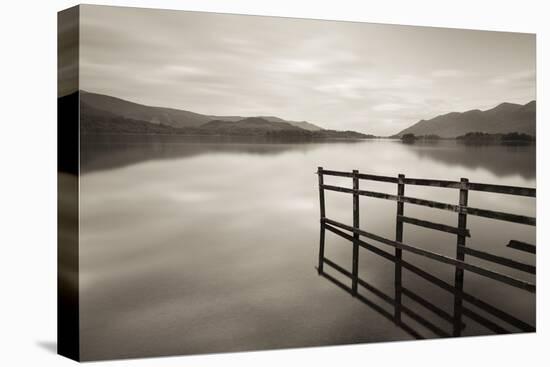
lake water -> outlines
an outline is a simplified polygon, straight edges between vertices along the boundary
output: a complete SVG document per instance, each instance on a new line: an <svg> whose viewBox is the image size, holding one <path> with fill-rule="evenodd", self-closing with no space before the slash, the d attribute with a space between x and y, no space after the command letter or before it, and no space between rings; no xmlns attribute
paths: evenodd
<svg viewBox="0 0 550 367"><path fill-rule="evenodd" d="M122 139L110 137L81 141L80 223L80 301L81 351L83 359L97 359L203 353L404 340L414 339L412 334L381 314L377 308L359 301L316 272L319 241L319 206L316 167L394 176L401 172L409 177L457 180L464 176L474 182L535 187L535 146L467 146L446 142L430 145L409 145L387 140L288 144L264 142L169 137L161 138L139 137ZM467 241L468 246L534 265L535 256L505 247L510 239L536 244L534 227L468 216L468 226L472 235ZM464 291L531 325L535 325L535 294L466 272ZM396 202L360 197L361 228L394 239ZM393 296L394 263L363 249L360 254L360 276L381 291ZM470 206L535 216L535 199L470 191ZM404 242L450 256L456 253L456 236L404 224ZM409 271L403 269L403 286L450 314L453 308L453 296ZM352 224L352 195L327 191L327 217ZM351 243L327 232L326 256L351 271ZM404 259L449 283L454 283L454 267L404 252ZM407 195L457 204L459 190L407 186ZM457 223L456 213L404 204L407 215L452 225ZM445 331L452 333L452 326L404 295L402 303ZM465 316L462 335L483 335L495 332ZM475 306L469 308L512 333L520 330ZM430 328L404 316L403 321L423 337L436 337ZM396 193L396 184L361 182L361 188ZM492 264L487 267L533 282L535 276ZM371 292L359 288L364 297L393 314L392 308ZM325 183L351 187L351 178L326 178ZM392 248L377 243L380 248L394 253ZM487 263L467 257L471 263Z"/></svg>

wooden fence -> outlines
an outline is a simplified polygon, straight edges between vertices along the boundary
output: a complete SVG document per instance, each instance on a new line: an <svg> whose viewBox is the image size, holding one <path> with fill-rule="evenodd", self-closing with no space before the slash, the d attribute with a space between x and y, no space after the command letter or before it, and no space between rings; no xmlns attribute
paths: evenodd
<svg viewBox="0 0 550 367"><path fill-rule="evenodd" d="M401 316L403 312L440 336L446 336L445 332L403 305L400 298L405 295L453 324L453 336L459 336L464 326L462 316L467 316L494 331L500 333L507 332L503 328L477 313L463 306L463 300L484 310L493 316L523 331L535 331L534 327L463 291L464 270L534 293L537 287L534 283L477 265L466 262L466 255L535 275L535 266L492 254L466 245L466 238L471 236L467 224L467 216L471 215L532 226L536 226L536 219L532 217L472 207L468 205L468 191L478 191L536 198L536 190L532 188L476 183L470 182L465 178L455 181L409 178L401 174L396 177L383 176L360 173L356 170L349 172L326 170L319 166L318 170L320 209L320 241L318 265L318 272L341 287L347 290L347 286L325 272L324 264L351 279L350 294L373 307L372 302L358 293L358 285L366 288L386 302L394 306L393 320L413 336L418 337L418 333L401 322ZM359 199L362 196L389 200L397 202L395 239L388 239L360 228ZM359 277L359 247L366 249L395 263L395 294L393 299ZM456 235L456 256L451 257L417 247L403 242L403 223L406 223ZM454 309L452 316L402 286L402 268L404 268L454 295ZM353 225L349 225L327 218L325 207L325 190L349 194L353 195ZM351 272L325 257L325 230L327 230L353 243L352 268ZM402 251L410 252L454 267L455 271L454 285L445 282L402 259ZM426 186L453 189L458 189L458 204L452 204L405 196L406 185ZM404 203L433 208L457 213L457 227L404 215ZM397 184L396 195L359 189L359 180L367 180ZM348 177L352 179L352 188L324 184L324 176ZM512 239L507 246L520 251L535 254L536 246ZM371 240L394 248L393 254L369 243L365 239ZM383 314L385 311L377 306L377 310Z"/></svg>

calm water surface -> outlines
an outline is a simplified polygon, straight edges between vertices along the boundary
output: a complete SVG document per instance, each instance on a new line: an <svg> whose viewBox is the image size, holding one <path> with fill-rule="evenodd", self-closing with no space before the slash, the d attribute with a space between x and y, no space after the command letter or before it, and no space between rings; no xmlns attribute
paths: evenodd
<svg viewBox="0 0 550 367"><path fill-rule="evenodd" d="M107 138L82 141L80 282L81 300L82 355L86 359L220 352L413 339L409 333L316 273L319 236L319 215L316 167L396 176L399 172L411 177L457 180L466 176L470 181L535 187L535 148L498 146L466 147L449 141L433 145L407 145L394 141L288 144L261 142L170 138L158 139L142 138L123 139ZM511 238L535 244L535 228L469 216L470 246L534 265L534 256L505 247ZM465 291L534 326L535 322L535 295L466 272ZM389 238L395 238L395 202L361 197L361 227ZM384 292L393 295L394 263L361 249L360 276ZM471 206L535 216L535 199L471 192L469 202ZM404 242L454 257L457 237L405 224ZM451 314L453 296L404 269L402 285ZM331 192L327 194L327 217L351 224L352 196ZM351 270L351 244L329 233L326 239L326 256ZM456 226L457 214L405 204L405 214ZM452 284L454 268L406 253L403 258ZM431 188L407 188L407 195L457 204L458 190ZM449 333L452 329L448 322L435 318L405 296L402 303ZM463 335L480 335L494 332L465 317ZM361 188L395 193L396 185L361 182ZM493 269L534 282L534 276L490 264ZM437 336L423 325L404 318L424 338ZM519 330L471 306L474 310L513 333ZM324 182L351 187L351 179L331 178ZM365 291L363 296L394 312L374 295ZM378 247L394 252L381 243Z"/></svg>

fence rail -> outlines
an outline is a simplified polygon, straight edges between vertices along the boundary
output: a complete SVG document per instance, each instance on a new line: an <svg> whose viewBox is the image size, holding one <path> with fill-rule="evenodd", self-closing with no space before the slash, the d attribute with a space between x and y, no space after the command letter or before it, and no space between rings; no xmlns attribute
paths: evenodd
<svg viewBox="0 0 550 367"><path fill-rule="evenodd" d="M533 331L533 327L493 307L474 297L463 292L464 270L534 293L537 287L534 283L478 265L465 262L466 255L505 267L531 274L537 273L535 266L486 252L478 248L466 244L466 237L472 237L466 223L469 215L532 226L536 226L536 218L510 213L472 207L468 205L468 191L477 191L535 198L537 191L533 188L477 183L473 183L463 177L460 181L437 180L414 178L407 178L401 174L396 177L383 176L361 173L356 170L349 172L326 170L319 166L318 170L320 209L320 239L318 272L333 282L368 304L373 303L358 294L358 286L365 288L386 302L394 305L393 320L401 325L401 313L406 314L414 319L439 336L446 336L445 332L401 304L401 297L405 295L447 320L453 319L453 336L459 336L464 326L462 316L466 316L496 332L504 332L504 329L488 319L463 306L463 300L479 308L487 308L489 313L525 331ZM393 201L397 203L395 240L383 237L360 228L359 200L361 196ZM375 253L395 263L395 293L394 298L377 290L358 276L359 255L359 248L363 248ZM456 255L452 257L423 249L403 242L403 223L405 223L456 235ZM402 267L455 294L453 315L448 314L421 297L402 287ZM325 190L353 195L353 225L348 225L326 217L325 199ZM351 272L325 257L325 234L326 230L350 241L353 245L352 266ZM455 270L455 283L451 285L436 278L402 259L402 251L413 253L435 261L453 266ZM404 204L418 205L458 213L457 227L404 215ZM458 203L454 204L406 196L405 191L407 185L436 187L459 190ZM363 190L359 188L360 179L397 184L396 194ZM325 184L323 176L347 177L352 179L352 188ZM324 272L324 264L352 280L350 288ZM512 239L507 247L534 254L536 247L530 244ZM367 239L393 248L394 255L363 240ZM403 328L414 336L419 336L410 328Z"/></svg>
<svg viewBox="0 0 550 367"><path fill-rule="evenodd" d="M364 190L356 190L348 188L330 185L323 185L322 188L326 190L352 194L357 193L357 195L401 202L406 203L454 212L467 214L499 220L534 226L536 225L536 218L532 217L496 211L451 204L430 200L404 196Z"/></svg>
<svg viewBox="0 0 550 367"><path fill-rule="evenodd" d="M403 183L409 185L426 186L459 189L465 189L473 191L478 191L514 195L519 196L536 197L536 189L523 187L490 184L469 182L465 184L464 182L460 181L441 180L435 179L409 178L403 178ZM397 177L386 176L358 173L357 178L361 180L367 180L392 183L398 183L399 178ZM353 177L353 172L326 170L320 167L321 172L316 173L321 173L326 176Z"/></svg>

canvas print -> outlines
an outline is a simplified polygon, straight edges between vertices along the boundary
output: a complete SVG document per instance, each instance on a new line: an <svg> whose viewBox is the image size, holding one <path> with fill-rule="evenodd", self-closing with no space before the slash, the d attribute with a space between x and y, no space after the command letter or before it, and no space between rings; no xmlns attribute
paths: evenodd
<svg viewBox="0 0 550 367"><path fill-rule="evenodd" d="M58 353L80 361L260 350L532 332L536 331L536 75L534 34L106 6L82 5L59 12L58 21L58 335Z"/></svg>

